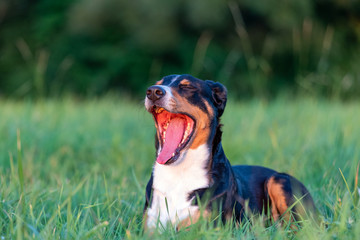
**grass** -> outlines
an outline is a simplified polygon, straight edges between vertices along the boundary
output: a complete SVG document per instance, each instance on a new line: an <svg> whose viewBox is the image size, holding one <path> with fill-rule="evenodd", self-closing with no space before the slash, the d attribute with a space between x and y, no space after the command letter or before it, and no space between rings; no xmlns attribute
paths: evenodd
<svg viewBox="0 0 360 240"><path fill-rule="evenodd" d="M142 212L144 201L144 191L154 159L154 129L151 117L144 109L141 102L136 103L122 99L110 97L82 102L71 98L36 102L0 100L0 167L0 239L145 239L149 237L142 234ZM223 143L225 151L232 164L253 164L266 166L292 174L303 182L310 191L320 212L322 227L306 222L297 234L287 227L266 226L258 219L252 219L239 226L229 224L213 226L201 222L189 230L176 233L169 227L162 234L155 237L162 239L270 239L294 238L305 239L354 239L360 235L360 218L357 176L360 157L360 104L333 102L309 99L290 100L283 98L269 103L256 100L238 103L230 101L223 117Z"/></svg>

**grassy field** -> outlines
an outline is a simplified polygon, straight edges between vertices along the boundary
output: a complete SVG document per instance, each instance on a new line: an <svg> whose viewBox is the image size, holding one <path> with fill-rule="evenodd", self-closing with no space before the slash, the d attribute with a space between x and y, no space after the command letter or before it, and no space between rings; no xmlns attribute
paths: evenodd
<svg viewBox="0 0 360 240"><path fill-rule="evenodd" d="M0 100L0 239L20 239L24 238L45 239L145 239L149 237L142 234L142 213L144 201L144 191L154 159L154 130L152 118L144 109L141 100L137 103L113 97L98 100L80 101L69 98L63 100L24 102ZM260 220L254 219L241 225L209 226L202 222L188 231L175 232L169 228L161 235L151 236L160 239L270 239L278 239L292 237L303 239L357 239L360 235L360 207L357 191L357 167L360 161L360 103L344 103L307 99L288 100L281 99L268 103L255 100L247 102L230 102L222 119L224 126L223 144L227 155L232 164L249 164L262 165L292 174L303 182L310 191L320 212L322 226L317 226L309 222L304 222L304 226L296 235L286 227L264 226Z"/></svg>

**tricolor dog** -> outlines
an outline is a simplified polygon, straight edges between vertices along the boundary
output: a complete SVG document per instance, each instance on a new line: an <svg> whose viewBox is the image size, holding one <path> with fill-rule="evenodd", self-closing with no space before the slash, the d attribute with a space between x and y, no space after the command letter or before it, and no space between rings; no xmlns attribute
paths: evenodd
<svg viewBox="0 0 360 240"><path fill-rule="evenodd" d="M222 84L208 80L204 81L188 75L169 75L147 89L145 101L145 107L153 116L156 129L156 159L151 176L146 188L146 200L144 210L145 229L152 229L170 224L178 229L186 227L199 220L201 214L209 216L212 211L220 213L223 221L233 218L239 221L243 218L246 209L254 213L268 213L276 222L281 216L290 221L292 217L304 213L304 209L315 212L315 207L311 196L303 184L293 177L284 173L279 173L266 167L243 165L231 166L223 150L221 139L222 134L220 120L225 108L227 100L227 90ZM207 205L204 211L200 211L199 200Z"/></svg>

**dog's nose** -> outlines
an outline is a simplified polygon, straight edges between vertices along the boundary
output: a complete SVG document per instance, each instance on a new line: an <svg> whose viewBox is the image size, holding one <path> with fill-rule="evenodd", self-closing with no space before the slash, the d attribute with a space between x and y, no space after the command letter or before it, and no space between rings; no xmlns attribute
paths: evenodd
<svg viewBox="0 0 360 240"><path fill-rule="evenodd" d="M148 98L153 101L159 100L161 98L166 94L166 91L162 88L159 86L152 86L148 88L146 92L147 98Z"/></svg>

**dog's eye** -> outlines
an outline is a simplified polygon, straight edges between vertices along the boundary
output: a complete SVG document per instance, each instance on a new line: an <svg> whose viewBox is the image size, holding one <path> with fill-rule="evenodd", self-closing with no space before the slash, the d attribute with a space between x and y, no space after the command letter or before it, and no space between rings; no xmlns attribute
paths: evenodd
<svg viewBox="0 0 360 240"><path fill-rule="evenodd" d="M179 84L179 88L181 89L194 90L196 89L193 85L187 84Z"/></svg>

